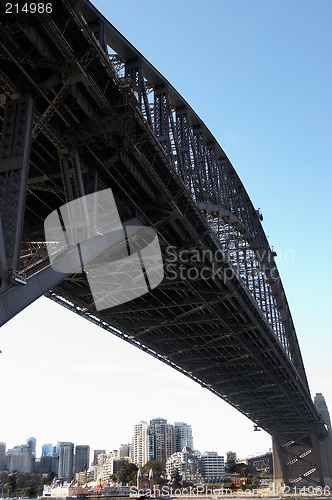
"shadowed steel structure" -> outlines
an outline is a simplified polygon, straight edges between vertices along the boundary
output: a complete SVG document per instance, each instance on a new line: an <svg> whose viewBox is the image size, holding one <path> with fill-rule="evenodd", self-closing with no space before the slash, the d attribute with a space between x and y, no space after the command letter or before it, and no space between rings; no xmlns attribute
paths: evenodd
<svg viewBox="0 0 332 500"><path fill-rule="evenodd" d="M170 84L87 0L58 0L47 13L42 7L38 13L21 12L0 0L0 106L1 128L0 163L0 250L1 284L0 318L2 325L43 294L108 331L131 343L190 377L236 408L273 437L275 479L288 485L331 486L332 469L330 432L312 401L291 314L272 251L262 228L260 214L254 207L229 159L203 122ZM108 188L112 189L121 221L135 220L154 229L158 235L164 258L165 277L160 285L143 296L115 307L96 312L86 273L70 274L53 270L49 262L44 233L44 219L64 204L83 196Z"/></svg>

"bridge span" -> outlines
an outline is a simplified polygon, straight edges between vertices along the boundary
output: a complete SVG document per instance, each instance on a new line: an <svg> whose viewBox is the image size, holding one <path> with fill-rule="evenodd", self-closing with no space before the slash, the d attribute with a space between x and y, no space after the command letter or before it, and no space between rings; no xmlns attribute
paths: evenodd
<svg viewBox="0 0 332 500"><path fill-rule="evenodd" d="M60 0L37 12L22 12L0 0L0 107L1 129L0 158L0 266L1 270L0 319L3 325L42 294L180 371L226 401L272 435L275 479L288 485L332 485L332 460L331 431L312 401L295 329L275 260L261 224L262 216L254 207L238 175L218 142L195 112L164 77L106 20L88 0ZM153 229L158 236L164 267L164 277L160 284L134 300L128 300L130 287L113 292L122 295L117 306L97 310L86 272L58 270L51 266L43 222L53 212L58 213L63 205L107 189L112 191L121 222L134 220Z"/></svg>

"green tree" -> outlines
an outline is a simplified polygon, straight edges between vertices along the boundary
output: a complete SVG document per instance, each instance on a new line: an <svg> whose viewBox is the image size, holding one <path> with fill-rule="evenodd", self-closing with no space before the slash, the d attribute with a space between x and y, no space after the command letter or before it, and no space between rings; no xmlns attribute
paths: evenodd
<svg viewBox="0 0 332 500"><path fill-rule="evenodd" d="M247 477L249 468L248 469L248 465L244 463L236 463L233 469L235 473L239 474L243 477Z"/></svg>
<svg viewBox="0 0 332 500"><path fill-rule="evenodd" d="M4 492L6 492L6 495L9 496L11 495L11 486L9 482L6 482L4 485Z"/></svg>
<svg viewBox="0 0 332 500"><path fill-rule="evenodd" d="M120 470L117 476L118 476L119 483L120 482L125 485L127 484L130 485L136 484L137 477L137 473L138 469L136 465L132 463L128 463L124 465L123 465Z"/></svg>
<svg viewBox="0 0 332 500"><path fill-rule="evenodd" d="M251 489L257 488L260 484L260 480L259 476L256 475L252 477L252 481L249 486L250 490Z"/></svg>
<svg viewBox="0 0 332 500"><path fill-rule="evenodd" d="M156 460L151 460L146 463L142 469L142 473L145 474L149 474L151 468L154 476L154 480L155 484L161 485L166 483L167 482L165 478L165 467L163 463L163 462Z"/></svg>
<svg viewBox="0 0 332 500"><path fill-rule="evenodd" d="M23 473L15 472L13 473L0 473L0 485L3 485L3 490L4 496L19 497L26 497L35 498L38 496L42 495L43 487L44 484L49 484L52 480L55 474L51 473L46 476L40 474L32 473ZM2 493L2 486L1 491Z"/></svg>
<svg viewBox="0 0 332 500"><path fill-rule="evenodd" d="M13 473L8 474L7 479L6 489L9 491L9 495L11 496L15 496L17 484L17 472L13 472Z"/></svg>
<svg viewBox="0 0 332 500"><path fill-rule="evenodd" d="M172 474L171 479L171 483L173 487L174 488L178 488L182 486L181 481L182 481L182 477L178 471L174 471Z"/></svg>

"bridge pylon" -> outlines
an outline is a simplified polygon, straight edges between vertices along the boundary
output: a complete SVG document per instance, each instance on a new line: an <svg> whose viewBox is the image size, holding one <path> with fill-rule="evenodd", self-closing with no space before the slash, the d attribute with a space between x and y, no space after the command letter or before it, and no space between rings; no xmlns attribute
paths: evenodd
<svg viewBox="0 0 332 500"><path fill-rule="evenodd" d="M297 494L302 488L309 488L309 492L319 493L324 488L332 489L332 439L331 430L327 430L325 435L313 428L305 430L301 433L298 431L290 431L272 435L273 445L274 486L276 491L280 492L285 486L285 492Z"/></svg>

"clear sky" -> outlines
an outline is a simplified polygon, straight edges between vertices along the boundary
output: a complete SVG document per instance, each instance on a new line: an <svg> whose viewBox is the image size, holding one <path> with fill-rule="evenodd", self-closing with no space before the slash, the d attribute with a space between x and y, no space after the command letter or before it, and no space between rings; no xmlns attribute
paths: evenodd
<svg viewBox="0 0 332 500"><path fill-rule="evenodd" d="M107 0L94 0L94 4L181 93L215 135L239 174L256 208L260 208L264 216L263 225L270 242L278 254L278 263L296 327L312 393L323 392L332 412L331 358L332 354L331 325L331 190L332 184L331 161L332 113L331 97L332 5L331 0L207 0L203 3L195 0L141 1L112 2ZM234 449L241 457L265 451L271 447L270 437L264 432L254 432L252 423L219 399L177 372L42 297L2 328L0 334L1 425L0 438L8 447L25 442L29 436L37 437L39 450L43 443L63 440L109 450L131 440L135 422L161 416L172 422L183 421L192 425L195 449L215 450L222 454Z"/></svg>

